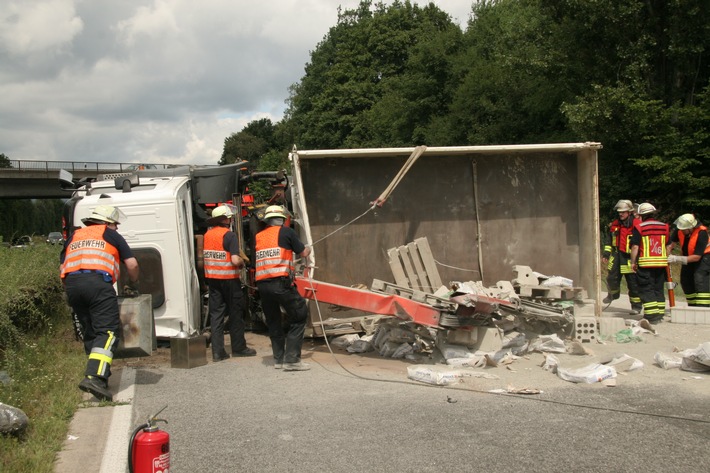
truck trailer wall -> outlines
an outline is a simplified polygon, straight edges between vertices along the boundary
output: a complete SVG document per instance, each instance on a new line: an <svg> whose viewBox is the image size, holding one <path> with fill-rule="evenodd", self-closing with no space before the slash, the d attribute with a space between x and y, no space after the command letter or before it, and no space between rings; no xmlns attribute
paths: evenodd
<svg viewBox="0 0 710 473"><path fill-rule="evenodd" d="M309 242L314 242L315 279L348 286L358 284L370 285L374 278L394 282L386 250L427 237L444 285L452 281L481 281L488 286L514 278L513 265L525 265L540 273L567 277L586 289L591 299L599 300L599 239L597 185L597 143L585 144L428 148L412 167L382 207L368 212L370 205L388 185L414 149L294 151L291 155L295 170L294 201L301 234ZM362 217L323 240L318 241L364 213Z"/></svg>

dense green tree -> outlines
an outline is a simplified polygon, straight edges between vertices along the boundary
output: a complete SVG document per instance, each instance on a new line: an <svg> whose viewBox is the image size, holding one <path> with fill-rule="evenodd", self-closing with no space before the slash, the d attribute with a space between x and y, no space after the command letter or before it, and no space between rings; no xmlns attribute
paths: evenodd
<svg viewBox="0 0 710 473"><path fill-rule="evenodd" d="M268 150L267 142L263 139L245 131L241 131L231 135L225 139L224 147L222 156L218 163L221 165L230 164L240 161L248 161L252 163L258 163L260 156Z"/></svg>
<svg viewBox="0 0 710 473"><path fill-rule="evenodd" d="M426 129L434 116L446 111L440 106L448 100L451 65L448 60L449 51L455 50L460 31L451 21L450 17L432 4L425 6L395 0L390 6L363 0L356 9L340 12L337 23L313 52L304 77L292 87L287 118L294 122L299 146L306 148L340 148L405 144L414 144L426 140Z"/></svg>
<svg viewBox="0 0 710 473"><path fill-rule="evenodd" d="M600 154L600 195L603 208L610 208L615 199L626 196L635 200L648 200L659 206L667 217L683 212L710 213L710 206L703 196L707 194L708 144L707 93L701 94L710 76L710 27L705 19L710 12L710 3L704 0L673 1L659 0L601 0L593 3L580 0L545 2L548 11L572 38L568 55L570 68L590 71L591 81L576 80L587 86L562 108L570 122L570 128L578 137L602 142L605 148ZM580 31L577 36L570 35L574 31Z"/></svg>
<svg viewBox="0 0 710 473"><path fill-rule="evenodd" d="M7 168L11 167L10 160L4 153L0 153L0 168Z"/></svg>
<svg viewBox="0 0 710 473"><path fill-rule="evenodd" d="M472 4L472 16L464 32L431 2L424 6L397 0L388 5L362 0L356 8L339 12L338 20L312 53L303 78L289 89L288 109L281 123L254 122L226 140L222 163L247 158L263 170L280 169L292 144L308 149L409 146L423 144L430 146L597 141L603 144L600 156L600 195L603 214L620 198L654 202L667 216L689 211L710 216L708 161L710 153L710 21L710 1L700 0L481 0Z"/></svg>

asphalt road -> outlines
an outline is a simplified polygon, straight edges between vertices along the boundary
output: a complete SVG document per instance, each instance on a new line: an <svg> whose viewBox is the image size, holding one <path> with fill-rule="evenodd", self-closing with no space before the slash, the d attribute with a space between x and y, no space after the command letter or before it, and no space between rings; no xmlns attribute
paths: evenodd
<svg viewBox="0 0 710 473"><path fill-rule="evenodd" d="M171 472L339 472L343 471L398 472L636 471L657 472L707 471L710 460L710 390L684 389L682 385L621 383L616 388L560 382L541 394L522 396L491 394L491 380L470 378L452 387L436 387L407 380L406 362L367 356L337 355L337 360L322 346L305 346L304 357L313 365L309 372L285 372L273 368L267 337L249 333L250 344L258 349L258 357L226 360L191 369L174 369L159 363L135 369L131 402L123 406L81 410L71 427L77 437L90 438L93 457L104 462L102 466L94 465L86 447L66 448L55 472L71 471L73 458L81 458L84 471L126 471L123 450L107 469L106 453L101 454L105 435L126 442L133 428L166 405L161 415L170 423L161 427L171 435ZM118 421L120 408L129 413L130 421ZM104 423L99 432L87 433L85 428Z"/></svg>

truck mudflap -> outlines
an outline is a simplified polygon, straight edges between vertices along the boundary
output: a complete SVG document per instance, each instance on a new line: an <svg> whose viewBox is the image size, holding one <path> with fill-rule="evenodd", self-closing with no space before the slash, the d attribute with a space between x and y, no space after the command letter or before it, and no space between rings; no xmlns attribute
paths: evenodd
<svg viewBox="0 0 710 473"><path fill-rule="evenodd" d="M410 321L427 326L438 327L441 314L438 310L427 304L418 302L393 294L382 294L360 289L343 286L300 277L296 277L295 282L299 292L304 298L321 302L363 311L374 314L395 316L403 320Z"/></svg>

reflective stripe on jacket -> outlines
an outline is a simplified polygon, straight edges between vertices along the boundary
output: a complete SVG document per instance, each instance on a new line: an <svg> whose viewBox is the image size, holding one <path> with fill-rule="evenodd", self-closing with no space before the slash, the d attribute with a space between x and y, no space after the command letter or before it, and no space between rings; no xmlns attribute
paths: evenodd
<svg viewBox="0 0 710 473"><path fill-rule="evenodd" d="M689 241L687 249L687 253L683 252L684 255L687 256L695 254L695 249L697 241L698 236L702 230L707 232L707 227L700 225L693 229L693 230L689 237ZM683 250L686 236L682 231L678 231L678 237L681 248ZM710 253L710 239L703 252L704 255Z"/></svg>
<svg viewBox="0 0 710 473"><path fill-rule="evenodd" d="M256 235L256 244L255 277L256 281L279 277L289 277L295 270L293 262L293 251L279 246L278 241L281 226L270 226Z"/></svg>
<svg viewBox="0 0 710 473"><path fill-rule="evenodd" d="M217 226L210 229L204 234L204 243L203 252L205 277L213 279L239 279L239 270L231 261L232 254L223 247L224 235L230 230L224 227Z"/></svg>
<svg viewBox="0 0 710 473"><path fill-rule="evenodd" d="M83 270L103 271L109 274L115 284L120 274L120 258L118 249L106 241L103 235L108 225L90 225L76 230L66 249L64 262L61 267L61 278L72 272Z"/></svg>
<svg viewBox="0 0 710 473"><path fill-rule="evenodd" d="M639 223L638 228L641 235L641 242L639 250L638 263L638 267L664 267L668 266L666 247L668 236L669 228L667 224L653 220L649 220Z"/></svg>

